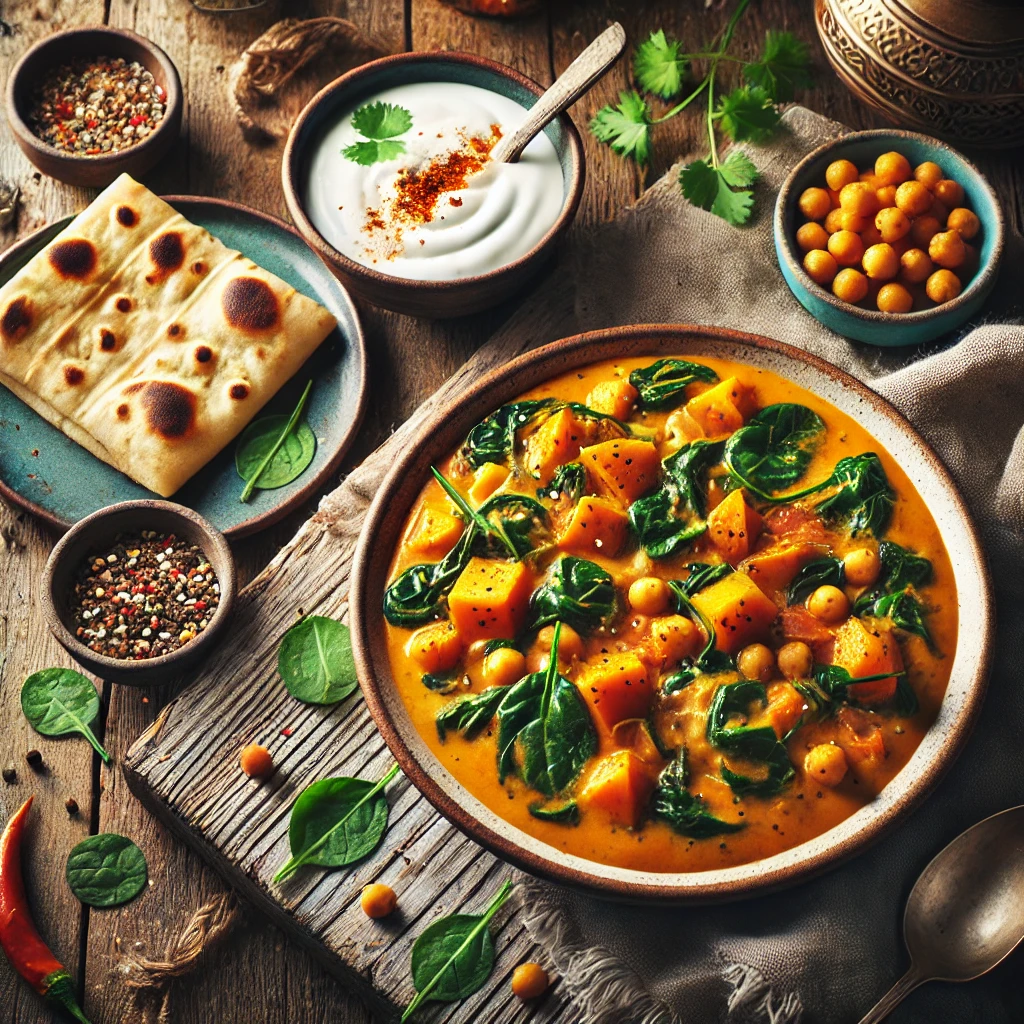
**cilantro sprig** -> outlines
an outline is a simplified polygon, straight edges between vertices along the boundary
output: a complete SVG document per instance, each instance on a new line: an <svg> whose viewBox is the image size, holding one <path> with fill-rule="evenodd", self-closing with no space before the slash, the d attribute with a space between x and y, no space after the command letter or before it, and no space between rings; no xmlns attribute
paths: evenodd
<svg viewBox="0 0 1024 1024"><path fill-rule="evenodd" d="M357 141L342 150L342 155L347 159L366 166L396 158L406 151L405 143L396 137L412 129L412 117L410 111L403 107L383 102L375 102L358 108L352 115L352 127L368 141Z"/></svg>
<svg viewBox="0 0 1024 1024"><path fill-rule="evenodd" d="M724 30L707 51L685 53L682 43L659 29L634 49L633 72L638 89L621 92L618 104L600 109L591 122L590 132L620 155L645 165L650 160L652 128L673 118L706 92L709 155L684 166L679 177L682 193L690 202L721 217L731 224L740 226L750 219L754 198L752 188L759 174L751 159L736 149L720 159L716 131L733 142L762 142L770 136L780 122L778 104L792 100L796 91L812 83L808 46L788 32L767 31L762 52L756 60L746 61L728 53L736 27L750 0L740 0ZM719 68L723 62L740 64L743 84L719 96L715 91ZM656 118L648 96L676 104ZM703 78L687 83L694 62L700 62L706 69ZM693 90L680 99L690 83Z"/></svg>

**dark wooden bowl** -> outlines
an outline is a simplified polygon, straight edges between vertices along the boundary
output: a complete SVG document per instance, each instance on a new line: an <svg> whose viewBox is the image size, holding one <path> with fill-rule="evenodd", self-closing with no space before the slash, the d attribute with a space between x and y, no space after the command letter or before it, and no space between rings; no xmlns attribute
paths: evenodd
<svg viewBox="0 0 1024 1024"><path fill-rule="evenodd" d="M27 157L40 171L62 182L78 186L104 187L124 172L138 178L156 164L173 146L180 132L183 107L182 91L178 72L167 54L154 43L130 31L102 26L88 26L59 32L40 40L21 57L8 78L5 105L8 122L18 144ZM46 144L33 133L26 120L33 91L41 76L53 68L78 57L120 57L143 64L166 93L164 117L153 132L142 141L119 152L93 156L81 156L65 153Z"/></svg>
<svg viewBox="0 0 1024 1024"><path fill-rule="evenodd" d="M73 659L100 678L129 685L146 686L164 682L190 668L208 656L221 638L232 612L236 589L236 570L232 552L224 536L195 511L171 502L155 500L139 500L119 503L98 511L78 522L55 545L44 568L41 593L44 614L50 630ZM179 536L200 547L215 570L220 588L220 602L208 626L186 645L164 656L141 661L119 660L96 654L76 638L71 622L69 599L75 575L85 558L124 533L134 533L142 530L154 530Z"/></svg>
<svg viewBox="0 0 1024 1024"><path fill-rule="evenodd" d="M307 104L290 131L282 162L282 180L288 210L300 233L342 283L356 295L386 309L417 316L434 318L466 315L496 304L524 287L553 255L559 240L571 224L583 194L585 178L584 148L578 132L567 114L561 114L545 129L559 156L563 174L564 203L558 219L536 246L517 260L486 274L445 281L414 281L380 273L345 257L323 237L305 213L303 197L310 149L341 111L350 110L379 91L401 84L438 81L467 83L499 92L528 108L544 90L539 84L510 67L476 55L457 52L402 53L367 63L330 83Z"/></svg>

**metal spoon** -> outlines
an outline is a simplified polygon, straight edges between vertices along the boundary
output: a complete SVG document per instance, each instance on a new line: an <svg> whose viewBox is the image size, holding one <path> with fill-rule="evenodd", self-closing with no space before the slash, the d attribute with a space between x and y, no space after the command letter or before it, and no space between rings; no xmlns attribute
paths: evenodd
<svg viewBox="0 0 1024 1024"><path fill-rule="evenodd" d="M1024 806L1018 806L987 818L957 837L928 864L910 894L904 916L904 939L912 961L909 970L859 1023L878 1024L915 988L930 980L962 982L973 980L999 965L1024 939Z"/></svg>
<svg viewBox="0 0 1024 1024"><path fill-rule="evenodd" d="M501 139L490 153L494 162L516 162L529 142L555 117L583 95L604 75L620 56L626 44L626 32L617 21L597 37L568 67L531 107L522 126L512 134Z"/></svg>

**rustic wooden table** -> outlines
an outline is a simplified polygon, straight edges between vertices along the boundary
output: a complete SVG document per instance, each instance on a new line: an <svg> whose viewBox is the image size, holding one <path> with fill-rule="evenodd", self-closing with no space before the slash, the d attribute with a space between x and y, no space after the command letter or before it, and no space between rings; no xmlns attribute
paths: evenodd
<svg viewBox="0 0 1024 1024"><path fill-rule="evenodd" d="M84 742L46 740L33 733L21 715L18 694L24 676L46 665L71 664L44 627L37 599L40 572L54 538L30 517L0 505L0 762L18 765L17 785L0 785L0 823L31 792L37 794L27 876L41 930L81 985L86 1010L94 1024L132 1021L120 964L126 951L158 956L200 905L224 890L224 883L193 854L174 842L128 793L116 763L171 695L105 686L102 734L115 766L102 767ZM503 61L547 85L612 18L622 22L633 42L660 25L697 46L722 25L721 0L664 0L632 4L614 0L552 0L548 13L509 23L468 18L437 0L293 0L249 14L203 15L181 0L9 0L0 4L0 86L22 51L52 30L100 21L137 31L164 46L179 68L187 100L183 133L175 151L145 182L157 192L220 196L286 217L279 176L280 146L256 149L243 142L227 101L227 70L245 46L281 16L301 18L329 14L347 16L388 50L465 49ZM288 1024L370 1021L369 1013L276 928L253 917L193 975L175 985L173 1020L182 1024ZM508 316L516 301L483 315L451 321L423 322L368 308L362 309L370 353L372 389L370 409L350 465L369 453ZM83 909L63 881L65 853L74 842L98 830L128 833L147 851L152 883L143 914ZM768 26L792 30L811 44L819 71L816 87L801 98L809 107L859 128L876 125L876 117L850 96L824 64L807 0L763 0L745 16L736 39L753 51ZM25 161L5 126L0 138L0 177L20 185L23 196L17 222L0 235L0 248L38 227L86 205L95 194L44 178ZM606 220L643 191L645 175L585 135L589 178L577 225ZM54 1017L0 959L0 1024L34 1024ZM309 514L311 507L235 547L244 583L259 571ZM694 112L658 135L656 159L645 177L651 181L679 156L704 145L700 113ZM980 160L1004 199L1010 223L1020 229L1024 177L1018 161L992 156ZM573 112L580 127L627 83L628 68L623 62ZM335 74L328 56L306 75L304 97ZM34 775L23 758L31 746L42 750L47 769ZM74 818L64 808L69 796L82 808Z"/></svg>

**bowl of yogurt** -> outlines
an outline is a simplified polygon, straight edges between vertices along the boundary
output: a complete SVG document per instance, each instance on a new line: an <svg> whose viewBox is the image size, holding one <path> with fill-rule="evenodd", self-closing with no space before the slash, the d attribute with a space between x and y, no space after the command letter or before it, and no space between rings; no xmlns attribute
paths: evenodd
<svg viewBox="0 0 1024 1024"><path fill-rule="evenodd" d="M541 270L575 215L583 191L585 168L582 140L568 115L562 113L531 141L518 161L509 164L490 158L499 140L516 131L544 88L510 67L468 53L403 53L368 63L330 83L310 101L291 128L281 171L288 210L300 232L344 285L361 298L393 311L428 317L456 316L479 311L514 294Z"/></svg>

